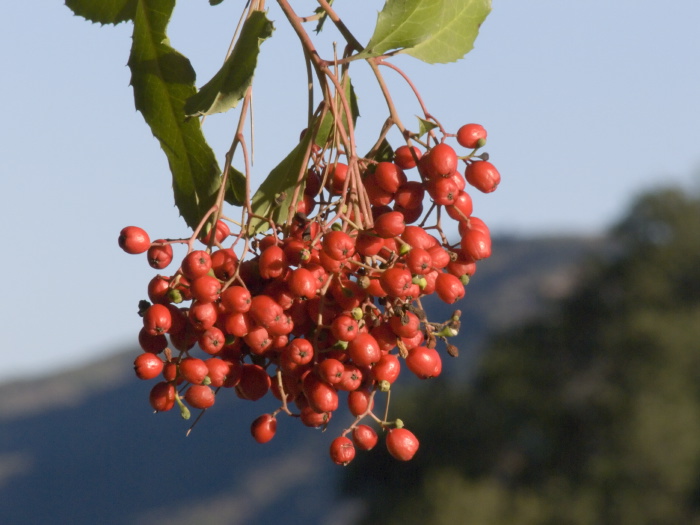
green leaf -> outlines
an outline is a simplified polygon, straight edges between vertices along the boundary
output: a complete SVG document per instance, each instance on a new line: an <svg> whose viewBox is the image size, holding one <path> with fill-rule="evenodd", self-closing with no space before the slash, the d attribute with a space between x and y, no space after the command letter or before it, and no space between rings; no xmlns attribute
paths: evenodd
<svg viewBox="0 0 700 525"><path fill-rule="evenodd" d="M330 110L325 115L319 127L315 141L318 146L324 147L326 142L331 135L334 129L334 117ZM349 105L353 120L354 126L359 116L359 108L356 95L350 79L347 75L342 80L344 84L345 91L345 95ZM340 100L338 98L338 109L341 114L343 124L346 130L348 130L346 114Z"/></svg>
<svg viewBox="0 0 700 525"><path fill-rule="evenodd" d="M212 5L212 6L221 4L224 1L222 0L209 0L210 5Z"/></svg>
<svg viewBox="0 0 700 525"><path fill-rule="evenodd" d="M394 151L389 142L385 137L380 144L378 149L374 152L370 152L364 157L373 160L377 162L388 161L393 161L394 157Z"/></svg>
<svg viewBox="0 0 700 525"><path fill-rule="evenodd" d="M421 137L433 129L437 128L438 125L431 121L426 120L420 117L417 117L419 124L419 130L418 137Z"/></svg>
<svg viewBox="0 0 700 525"><path fill-rule="evenodd" d="M318 21L316 26L315 31L318 35L322 30L323 26L328 17L327 13L323 7L317 7L314 12L321 16ZM332 7L334 0L329 0L328 4Z"/></svg>
<svg viewBox="0 0 700 525"><path fill-rule="evenodd" d="M220 184L220 171L213 152L205 141L198 119L185 119L184 103L195 91L195 73L188 59L172 48L166 35L166 28L175 4L175 0L138 0L134 18L133 42L128 64L131 70L136 109L140 111L167 156L172 175L175 203L188 225L194 228L215 202L216 192Z"/></svg>
<svg viewBox="0 0 700 525"><path fill-rule="evenodd" d="M270 217L278 224L285 222L288 216L289 208L293 203L293 198L299 174L303 167L311 134L307 132L297 146L274 168L263 182L251 200L251 206L254 214L263 217ZM256 218L251 218L250 222L249 233L254 234L267 229L269 222ZM300 195L304 188L305 181L301 181Z"/></svg>
<svg viewBox="0 0 700 525"><path fill-rule="evenodd" d="M229 166L228 179L224 198L226 202L235 206L242 206L245 202L246 176L241 172L232 166Z"/></svg>
<svg viewBox="0 0 700 525"><path fill-rule="evenodd" d="M365 49L358 56L364 58L382 55L390 51L404 52L428 63L445 63L459 60L472 49L480 27L491 9L491 0L388 0L379 15L374 33Z"/></svg>
<svg viewBox="0 0 700 525"><path fill-rule="evenodd" d="M236 106L245 94L247 88L251 85L261 45L263 41L270 37L274 28L272 22L268 20L265 13L261 11L254 11L244 24L239 37L231 53L220 70L195 94L190 97L185 104L185 113L189 116L198 116L224 112Z"/></svg>
<svg viewBox="0 0 700 525"><path fill-rule="evenodd" d="M84 18L92 22L104 24L116 24L133 19L138 0L66 0L65 5L71 9L75 14Z"/></svg>

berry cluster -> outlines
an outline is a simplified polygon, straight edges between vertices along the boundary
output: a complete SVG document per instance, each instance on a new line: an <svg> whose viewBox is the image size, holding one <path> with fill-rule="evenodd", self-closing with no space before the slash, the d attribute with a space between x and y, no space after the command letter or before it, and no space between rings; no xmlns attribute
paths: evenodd
<svg viewBox="0 0 700 525"><path fill-rule="evenodd" d="M315 148L288 222L279 226L270 221L265 235L252 232L248 225L213 214L201 224L210 225L187 239L160 239L153 242L142 228L131 226L122 229L118 243L126 253L146 253L149 266L162 271L173 261L173 244L186 243L188 251L172 275L155 275L148 285L148 300L139 303L143 324L138 339L143 352L134 362L137 377L147 380L160 378L150 392L150 405L157 411L169 411L177 404L184 418L190 418L189 408L210 409L223 389L232 389L239 398L256 401L271 393L279 402L279 408L252 421L251 436L261 444L275 436L278 415L284 413L311 427L326 427L343 402L356 420L330 443L331 460L343 466L353 460L356 449L371 450L379 440L376 428L386 433L385 444L392 457L410 461L419 447L418 439L398 419L387 420L388 404L382 418L374 412L376 397L390 391L403 366L421 379L437 377L443 368L438 345L443 342L447 353L456 357L457 348L447 342L459 329L459 310L441 323L429 320L420 301L433 293L448 305L460 300L479 260L491 255L490 233L483 221L472 215L472 199L466 190L467 184L485 193L495 191L501 176L485 154L475 154L485 144L486 132L479 124L466 124L453 136L469 153L461 157L444 139L430 147L400 146L390 160L360 159L351 167ZM460 241L452 245L442 231L445 215L459 224ZM460 160L467 166L461 173Z"/></svg>

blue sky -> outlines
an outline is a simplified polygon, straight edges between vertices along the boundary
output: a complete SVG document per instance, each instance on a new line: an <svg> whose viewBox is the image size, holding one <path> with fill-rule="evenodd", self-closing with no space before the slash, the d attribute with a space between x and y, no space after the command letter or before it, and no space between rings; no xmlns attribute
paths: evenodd
<svg viewBox="0 0 700 525"><path fill-rule="evenodd" d="M155 237L185 236L186 229L173 204L166 159L133 105L127 64L132 26L100 27L76 17L59 1L41 2L3 2L0 6L0 61L4 124L0 129L0 187L4 245L0 268L5 281L1 312L5 338L0 379L38 376L100 358L134 341L139 328L136 305L153 273L141 256L125 256L115 242L123 225L141 225ZM503 183L493 195L475 195L475 212L497 232L524 235L601 232L616 219L635 193L661 184L678 183L698 188L700 165L700 37L700 1L682 0L665 9L652 0L583 1L540 0L533 2L496 2L472 53L456 64L429 66L406 56L395 61L415 80L431 111L452 131L467 122L481 122L489 131L488 153L503 175ZM274 2L268 3L277 31L264 45L256 81L256 182L292 148L305 119L304 74L300 51ZM169 32L172 45L189 57L198 73L199 86L220 67L243 2L228 0L215 8L200 0L178 4ZM361 104L360 143L370 145L386 112L365 67L357 63L353 77ZM353 2L337 0L337 9L362 42L368 41L380 1ZM231 139L237 116L230 114L209 117L204 131L221 160ZM418 109L405 87L386 71L408 125ZM334 36L329 30L320 47L327 50Z"/></svg>

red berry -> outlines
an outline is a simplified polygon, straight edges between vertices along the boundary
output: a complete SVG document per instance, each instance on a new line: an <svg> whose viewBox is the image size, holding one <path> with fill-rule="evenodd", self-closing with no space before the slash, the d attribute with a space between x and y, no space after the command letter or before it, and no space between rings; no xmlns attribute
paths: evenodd
<svg viewBox="0 0 700 525"><path fill-rule="evenodd" d="M419 447L419 441L412 432L404 428L393 428L387 432L386 443L387 449L392 456L397 459L403 461L407 461L413 458Z"/></svg>
<svg viewBox="0 0 700 525"><path fill-rule="evenodd" d="M310 363L314 356L314 348L309 340L302 338L296 338L289 342L289 343L283 351L287 359L293 363L299 365Z"/></svg>
<svg viewBox="0 0 700 525"><path fill-rule="evenodd" d="M170 302L168 295L170 288L170 278L158 275L150 280L147 288L149 300L154 303L159 303L164 304Z"/></svg>
<svg viewBox="0 0 700 525"><path fill-rule="evenodd" d="M214 251L211 255L211 263L215 276L222 281L227 281L233 277L237 268L238 262L238 257L232 249L227 248Z"/></svg>
<svg viewBox="0 0 700 525"><path fill-rule="evenodd" d="M352 415L357 417L366 413L367 411L372 409L374 405L370 392L364 389L359 389L350 392L348 396L348 408Z"/></svg>
<svg viewBox="0 0 700 525"><path fill-rule="evenodd" d="M406 227L400 238L414 248L422 248L427 250L429 248L437 242L437 240L429 234L422 228L418 226L411 225Z"/></svg>
<svg viewBox="0 0 700 525"><path fill-rule="evenodd" d="M208 371L207 375L210 379L211 386L217 388L224 386L229 387L235 386L240 378L240 365L220 358L210 358L205 361Z"/></svg>
<svg viewBox="0 0 700 525"><path fill-rule="evenodd" d="M406 183L407 179L402 169L394 163L384 161L377 164L374 174L374 179L379 187L391 194L395 193L402 184Z"/></svg>
<svg viewBox="0 0 700 525"><path fill-rule="evenodd" d="M221 302L228 312L241 313L247 312L250 308L252 298L250 292L245 288L241 286L232 286L221 292Z"/></svg>
<svg viewBox="0 0 700 525"><path fill-rule="evenodd" d="M218 318L218 313L217 306L213 303L203 303L195 301L191 305L188 312L188 318L193 327L197 330L204 331L214 326Z"/></svg>
<svg viewBox="0 0 700 525"><path fill-rule="evenodd" d="M118 240L118 243L121 249L130 254L139 254L147 251L151 244L150 239L146 231L136 226L127 226L121 230Z"/></svg>
<svg viewBox="0 0 700 525"><path fill-rule="evenodd" d="M395 150L394 161L401 169L410 169L416 167L416 159L420 160L422 153L418 148L414 146L410 148L406 145L402 145ZM411 152L412 149L413 155Z"/></svg>
<svg viewBox="0 0 700 525"><path fill-rule="evenodd" d="M144 351L156 354L162 352L167 347L168 343L167 339L164 334L158 334L154 335L149 333L145 326L140 331L138 337L139 344Z"/></svg>
<svg viewBox="0 0 700 525"><path fill-rule="evenodd" d="M446 207L446 211L451 218L461 223L467 221L470 217L473 210L473 203L469 193L460 190L455 196L453 204Z"/></svg>
<svg viewBox="0 0 700 525"><path fill-rule="evenodd" d="M208 354L215 355L219 353L223 348L225 344L225 335L222 330L215 326L214 326L204 331L199 337L198 342L201 349Z"/></svg>
<svg viewBox="0 0 700 525"><path fill-rule="evenodd" d="M201 359L190 357L186 357L179 362L179 371L180 375L184 380L194 384L202 384L208 373L208 368L205 362Z"/></svg>
<svg viewBox="0 0 700 525"><path fill-rule="evenodd" d="M392 330L397 336L410 338L413 337L420 328L420 320L413 312L405 312L403 316L397 315L391 316L389 319L389 323Z"/></svg>
<svg viewBox="0 0 700 525"><path fill-rule="evenodd" d="M296 297L301 298L310 299L316 296L317 289L317 282L316 278L312 272L306 268L297 268L291 272L288 282L289 289Z"/></svg>
<svg viewBox="0 0 700 525"><path fill-rule="evenodd" d="M452 178L439 176L429 180L427 183L426 187L430 196L436 204L447 206L454 204L456 197L460 191L457 185Z"/></svg>
<svg viewBox="0 0 700 525"><path fill-rule="evenodd" d="M426 379L435 377L440 374L442 367L441 359L437 351L424 346L417 346L409 351L406 360L406 365L415 375L421 379Z"/></svg>
<svg viewBox="0 0 700 525"><path fill-rule="evenodd" d="M338 389L350 392L357 390L362 385L363 375L360 369L356 366L352 364L345 364L345 369L341 381L335 385Z"/></svg>
<svg viewBox="0 0 700 525"><path fill-rule="evenodd" d="M311 195L303 194L299 200L296 205L296 212L306 215L310 215L316 205L316 200Z"/></svg>
<svg viewBox="0 0 700 525"><path fill-rule="evenodd" d="M317 412L332 412L338 408L338 395L335 389L330 385L317 378L313 373L307 373L303 380L303 391L311 407Z"/></svg>
<svg viewBox="0 0 700 525"><path fill-rule="evenodd" d="M373 207L378 207L390 204L394 198L393 192L387 191L378 184L376 180L376 175L373 173L366 176L363 180L363 184L370 202Z"/></svg>
<svg viewBox="0 0 700 525"><path fill-rule="evenodd" d="M153 304L144 312L143 321L144 327L149 335L153 336L166 333L171 328L172 322L172 316L170 310L165 305L159 304Z"/></svg>
<svg viewBox="0 0 700 525"><path fill-rule="evenodd" d="M425 340L425 338L422 331L418 331L411 337L401 337L402 342L406 348L408 350L412 349L422 344Z"/></svg>
<svg viewBox="0 0 700 525"><path fill-rule="evenodd" d="M423 275L429 272L433 265L432 257L428 251L421 248L412 248L406 256L406 265L412 274Z"/></svg>
<svg viewBox="0 0 700 525"><path fill-rule="evenodd" d="M149 396L149 401L154 410L161 412L168 411L174 407L176 394L174 385L168 382L158 382L151 390Z"/></svg>
<svg viewBox="0 0 700 525"><path fill-rule="evenodd" d="M164 364L160 357L153 353L147 352L139 355L134 362L134 369L138 378L145 380L149 380L154 378L161 374Z"/></svg>
<svg viewBox="0 0 700 525"><path fill-rule="evenodd" d="M367 296L366 292L357 282L344 278L339 281L335 279L330 288L331 293L339 306L344 310L349 311L359 306Z"/></svg>
<svg viewBox="0 0 700 525"><path fill-rule="evenodd" d="M375 338L368 333L359 333L353 340L348 343L347 350L348 355L357 366L368 366L378 362L382 355L378 344Z"/></svg>
<svg viewBox="0 0 700 525"><path fill-rule="evenodd" d="M475 216L471 216L467 221L459 224L459 232L460 236L464 236L467 231L472 230L479 230L490 236L490 230L484 221Z"/></svg>
<svg viewBox="0 0 700 525"><path fill-rule="evenodd" d="M425 194L425 189L422 183L415 181L409 181L399 187L394 197L396 205L408 210L411 210L419 208L423 202Z"/></svg>
<svg viewBox="0 0 700 525"><path fill-rule="evenodd" d="M331 333L337 340L349 342L356 338L358 334L358 322L350 316L344 314L335 318L331 326Z"/></svg>
<svg viewBox="0 0 700 525"><path fill-rule="evenodd" d="M249 314L256 323L262 326L268 327L272 324L281 320L286 317L282 308L274 299L266 295L262 294L252 297Z"/></svg>
<svg viewBox="0 0 700 525"><path fill-rule="evenodd" d="M367 451L372 449L378 443L378 435L372 428L366 425L359 425L352 430L352 437L356 447L361 450Z"/></svg>
<svg viewBox="0 0 700 525"><path fill-rule="evenodd" d="M439 298L444 302L448 304L452 304L464 297L465 293L464 285L459 278L450 273L445 273L441 272L437 276L435 283L435 290Z"/></svg>
<svg viewBox="0 0 700 525"><path fill-rule="evenodd" d="M391 267L383 272L380 277L380 283L382 288L389 296L402 298L406 296L412 286L412 276L409 270L395 267Z"/></svg>
<svg viewBox="0 0 700 525"><path fill-rule="evenodd" d="M248 345L252 354L259 355L264 355L267 350L272 347L272 340L268 331L262 326L256 326L251 328L244 338L245 343Z"/></svg>
<svg viewBox="0 0 700 525"><path fill-rule="evenodd" d="M400 362L397 356L393 354L383 354L379 361L372 367L372 376L377 381L386 381L391 384L395 382L400 373Z"/></svg>
<svg viewBox="0 0 700 525"><path fill-rule="evenodd" d="M461 245L462 253L467 257L475 261L490 257L491 253L491 239L489 233L476 229L472 229L465 232L461 240Z"/></svg>
<svg viewBox="0 0 700 525"><path fill-rule="evenodd" d="M173 258L173 250L171 244L165 244L165 240L159 239L154 241L147 252L147 259L150 266L155 269L162 269L168 266L171 262Z"/></svg>
<svg viewBox="0 0 700 525"><path fill-rule="evenodd" d="M467 260L461 252L458 255L457 260L450 262L447 267L447 271L451 274L459 278L466 276L470 277L475 273L476 269L476 263L472 260Z"/></svg>
<svg viewBox="0 0 700 525"><path fill-rule="evenodd" d="M382 238L389 238L401 235L405 229L406 225L403 214L398 211L392 211L383 214L377 218L374 224L374 228L378 236Z"/></svg>
<svg viewBox="0 0 700 525"><path fill-rule="evenodd" d="M309 406L307 406L301 409L300 418L303 424L308 427L317 428L327 425L330 420L333 414L329 412L323 412L319 413L314 410Z"/></svg>
<svg viewBox="0 0 700 525"><path fill-rule="evenodd" d="M162 374L164 381L171 383L175 382L179 385L182 381L182 379L178 377L177 365L174 361L169 361L164 363Z"/></svg>
<svg viewBox="0 0 700 525"><path fill-rule="evenodd" d="M269 414L263 414L254 420L251 426L251 434L257 443L267 443L275 436L277 425L276 418Z"/></svg>
<svg viewBox="0 0 700 525"><path fill-rule="evenodd" d="M334 439L330 447L330 456L334 463L344 466L351 462L354 459L356 451L353 443L348 437L341 436Z"/></svg>
<svg viewBox="0 0 700 525"><path fill-rule="evenodd" d="M489 193L495 191L501 180L500 174L493 164L487 161L476 161L469 164L466 169L465 174L467 182L484 193Z"/></svg>
<svg viewBox="0 0 700 525"><path fill-rule="evenodd" d="M283 249L278 245L274 245L265 249L262 253L259 260L259 269L261 277L265 279L271 279L281 276L288 267L287 259Z"/></svg>
<svg viewBox="0 0 700 525"><path fill-rule="evenodd" d="M259 250L262 252L271 246L278 244L279 240L277 236L273 235L268 235L264 237L259 241Z"/></svg>
<svg viewBox="0 0 700 525"><path fill-rule="evenodd" d="M397 343L397 337L387 322L384 323L372 328L370 332L375 338L380 346L380 350L384 353L388 352L395 348Z"/></svg>
<svg viewBox="0 0 700 525"><path fill-rule="evenodd" d="M447 177L458 168L458 158L456 153L452 147L445 143L441 143L433 147L421 160L420 165L421 171L425 177L431 179L442 176Z"/></svg>
<svg viewBox="0 0 700 525"><path fill-rule="evenodd" d="M315 196L320 192L322 180L318 172L311 168L307 171L306 184L304 190L304 194L311 196Z"/></svg>
<svg viewBox="0 0 700 525"><path fill-rule="evenodd" d="M203 385L191 385L185 393L185 399L190 406L199 409L206 409L211 407L215 403L216 397L215 393L209 386Z"/></svg>
<svg viewBox="0 0 700 525"><path fill-rule="evenodd" d="M464 177L459 171L454 171L449 178L454 182L459 190L462 191L465 189L466 185L466 181Z"/></svg>
<svg viewBox="0 0 700 525"><path fill-rule="evenodd" d="M348 172L348 166L343 163L338 163L330 167L329 174L329 179L331 187L333 193L338 194L342 192Z"/></svg>
<svg viewBox="0 0 700 525"><path fill-rule="evenodd" d="M394 211L400 212L404 217L404 223L409 224L416 222L420 218L423 213L423 208L422 204L416 208L410 209L403 208L402 206L396 205L394 207Z"/></svg>
<svg viewBox="0 0 700 525"><path fill-rule="evenodd" d="M192 280L200 276L207 274L211 268L211 256L205 251L197 250L189 253L183 260L181 268L183 273L188 279Z"/></svg>
<svg viewBox="0 0 700 525"><path fill-rule="evenodd" d="M344 261L355 253L355 241L347 233L340 231L330 231L324 235L322 243L322 249L328 256L337 261Z"/></svg>
<svg viewBox="0 0 700 525"><path fill-rule="evenodd" d="M359 235L356 241L356 251L361 255L370 257L379 254L384 245L382 238L379 237L370 230L359 234Z"/></svg>
<svg viewBox="0 0 700 525"><path fill-rule="evenodd" d="M440 245L437 244L427 250L431 257L433 268L440 269L444 268L450 262L451 258L448 252Z"/></svg>
<svg viewBox="0 0 700 525"><path fill-rule="evenodd" d="M201 303L212 303L218 301L221 291L222 285L218 279L209 275L203 275L193 280L190 285L190 290L193 299Z"/></svg>
<svg viewBox="0 0 700 525"><path fill-rule="evenodd" d="M473 149L481 147L486 143L487 133L484 127L478 124L471 123L473 124L466 124L459 128L456 135L457 141L460 145L466 148Z"/></svg>
<svg viewBox="0 0 700 525"><path fill-rule="evenodd" d="M223 329L225 333L238 337L244 337L252 328L254 324L247 313L243 312L241 313L233 313L225 316L223 322Z"/></svg>
<svg viewBox="0 0 700 525"><path fill-rule="evenodd" d="M327 358L319 363L316 367L316 371L320 378L327 383L333 385L341 381L345 368L342 362L333 358Z"/></svg>
<svg viewBox="0 0 700 525"><path fill-rule="evenodd" d="M236 386L236 392L240 398L255 401L263 397L270 390L271 380L264 368L258 365L252 364L243 364L241 368L240 382Z"/></svg>
<svg viewBox="0 0 700 525"><path fill-rule="evenodd" d="M214 240L215 238L216 243L221 243L226 237L230 235L230 229L226 223L222 220L218 220L214 229L215 231ZM211 230L205 234L200 236L200 239L203 244L208 245L210 242L210 238Z"/></svg>

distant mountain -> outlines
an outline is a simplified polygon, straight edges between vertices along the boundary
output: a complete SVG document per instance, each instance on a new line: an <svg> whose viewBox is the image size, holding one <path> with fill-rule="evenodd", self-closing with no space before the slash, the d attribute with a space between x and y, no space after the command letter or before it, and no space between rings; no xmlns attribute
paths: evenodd
<svg viewBox="0 0 700 525"><path fill-rule="evenodd" d="M35 381L15 381L0 386L0 524L188 524L200 522L210 525L265 523L342 525L353 523L358 507L355 503L336 500L335 485L340 469L326 457L330 440L347 423L333 419L326 434L303 427L298 421L280 418L277 437L264 446L254 443L248 432L252 419L277 407L273 399L252 404L228 393L199 421L189 437L184 436L189 425L174 413L152 414L147 398L153 383L135 380L131 363L139 351L135 346L90 366ZM482 262L467 289L467 296L458 306L462 311L462 330L455 342L460 348L460 357L445 362L454 377L470 373L486 335L543 312L547 299L567 294L588 257L607 252L605 239L563 237L559 238L495 239L492 259ZM429 305L430 318L448 317L453 309L435 301ZM408 377L405 385L421 383Z"/></svg>

